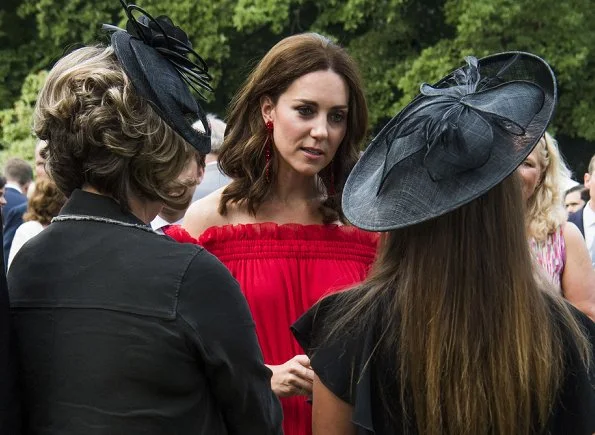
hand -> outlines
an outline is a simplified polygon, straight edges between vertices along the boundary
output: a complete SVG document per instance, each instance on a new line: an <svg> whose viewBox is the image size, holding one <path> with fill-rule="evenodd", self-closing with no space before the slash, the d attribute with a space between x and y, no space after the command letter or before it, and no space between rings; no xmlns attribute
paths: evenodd
<svg viewBox="0 0 595 435"><path fill-rule="evenodd" d="M305 355L297 355L285 363L280 365L266 365L272 372L271 385L273 392L279 397L288 397L300 395L310 395L312 392L313 379L314 373L311 367L309 358Z"/></svg>

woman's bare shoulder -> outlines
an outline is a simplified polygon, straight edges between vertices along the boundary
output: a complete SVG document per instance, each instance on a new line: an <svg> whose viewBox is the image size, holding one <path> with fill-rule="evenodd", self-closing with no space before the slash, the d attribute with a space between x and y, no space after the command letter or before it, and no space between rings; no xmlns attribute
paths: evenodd
<svg viewBox="0 0 595 435"><path fill-rule="evenodd" d="M228 217L220 214L218 210L222 193L225 188L221 188L191 204L184 217L183 227L194 237L198 237L209 227L224 225L228 223Z"/></svg>
<svg viewBox="0 0 595 435"><path fill-rule="evenodd" d="M586 247L585 241L579 229L574 223L570 222L565 222L562 226L562 232L566 246L574 247L576 245L582 246L583 244Z"/></svg>

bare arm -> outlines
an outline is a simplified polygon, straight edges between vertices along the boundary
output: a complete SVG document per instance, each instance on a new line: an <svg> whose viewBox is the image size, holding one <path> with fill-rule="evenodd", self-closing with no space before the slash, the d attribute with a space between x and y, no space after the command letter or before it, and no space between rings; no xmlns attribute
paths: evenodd
<svg viewBox="0 0 595 435"><path fill-rule="evenodd" d="M343 401L333 394L320 380L318 376L314 375L313 390L313 418L312 423L313 435L356 435L356 428L351 421L353 409L351 405Z"/></svg>
<svg viewBox="0 0 595 435"><path fill-rule="evenodd" d="M565 298L588 316L595 321L595 272L592 267L591 260L585 242L576 226L571 223L565 223L563 231L564 239L566 247L566 261L561 281L562 290Z"/></svg>

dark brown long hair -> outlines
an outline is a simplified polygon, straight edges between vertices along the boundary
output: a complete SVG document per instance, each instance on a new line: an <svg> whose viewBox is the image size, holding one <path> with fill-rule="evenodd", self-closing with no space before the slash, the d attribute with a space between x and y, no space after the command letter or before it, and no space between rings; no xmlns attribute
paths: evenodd
<svg viewBox="0 0 595 435"><path fill-rule="evenodd" d="M382 326L376 356L394 368L395 381L400 387L400 393L390 395L380 387L383 402L389 415L394 415L396 405L421 434L489 435L542 433L564 375L562 330L573 337L585 364L589 366L589 345L580 327L564 302L539 288L532 274L532 263L527 242L519 182L513 175L478 199L444 216L386 234L373 270L367 281L354 290L341 294L338 309L328 324L327 339L334 340L347 334L357 333L379 321Z"/></svg>
<svg viewBox="0 0 595 435"><path fill-rule="evenodd" d="M252 72L231 103L225 139L219 156L219 165L222 171L234 180L223 192L218 212L226 215L228 202L242 203L253 215L271 192L272 182L266 182L264 153L267 132L261 113L260 100L267 95L276 105L280 95L298 78L309 73L324 70L332 70L344 79L349 89L349 97L346 135L331 163L319 173L319 178L324 187L320 192L328 195L320 209L326 222L344 218L341 208L341 193L347 177L358 158L359 147L366 133L368 125L367 106L358 69L352 58L339 46L323 36L313 33L306 33L285 38L273 47L263 58ZM274 151L269 168L271 179L276 182ZM336 194L328 196L332 169Z"/></svg>

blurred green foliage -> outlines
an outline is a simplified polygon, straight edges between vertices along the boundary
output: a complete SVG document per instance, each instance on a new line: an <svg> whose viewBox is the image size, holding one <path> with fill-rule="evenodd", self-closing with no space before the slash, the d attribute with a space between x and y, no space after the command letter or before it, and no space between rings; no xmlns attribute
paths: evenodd
<svg viewBox="0 0 595 435"><path fill-rule="evenodd" d="M471 54L481 57L490 53L507 50L530 51L543 57L552 65L558 77L560 99L553 129L566 136L595 141L595 11L591 0L411 0L232 0L210 1L182 0L142 0L140 5L154 15L167 14L190 35L195 48L208 62L214 77L215 92L205 104L206 109L224 116L227 104L252 67L272 45L287 35L307 31L316 31L331 37L346 47L359 63L365 81L370 110L371 132L375 132L417 93L422 82L431 82L462 64L464 56ZM124 15L118 0L3 0L0 8L0 127L1 161L5 155L31 156L34 144L30 117L36 93L48 68L68 49L79 44L106 42L107 38L100 30L101 23L124 24Z"/></svg>

